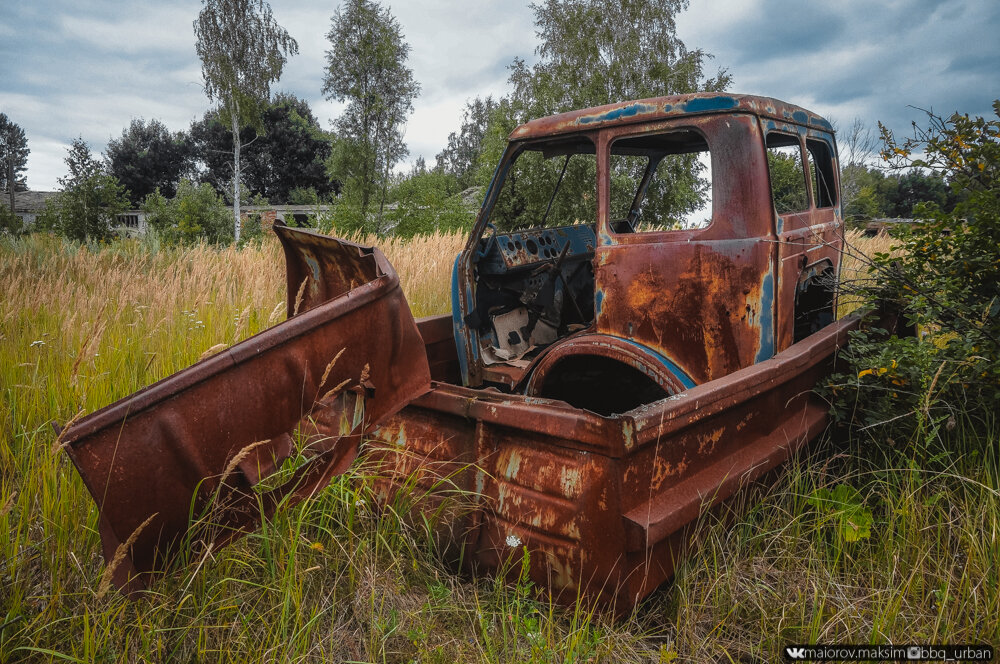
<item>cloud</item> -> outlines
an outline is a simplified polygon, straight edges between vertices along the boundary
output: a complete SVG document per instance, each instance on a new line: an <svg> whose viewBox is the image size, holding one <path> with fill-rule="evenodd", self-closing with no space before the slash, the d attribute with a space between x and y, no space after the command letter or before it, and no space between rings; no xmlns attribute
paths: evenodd
<svg viewBox="0 0 1000 664"><path fill-rule="evenodd" d="M678 34L690 48L702 48L716 57L704 65L709 76L720 66L733 75L732 91L771 95L810 108L847 127L856 115L872 127L879 119L898 131L906 131L911 121L923 122L922 108L990 115L1000 63L1000 3L963 0L843 0L837 4L779 0L691 0L689 9L677 17ZM192 26L202 3L197 0L140 0L130 3L109 3L104 0L9 2L0 25L0 108L27 131L30 151L28 178L31 187L52 188L65 169L62 162L69 139L81 134L98 153L136 117L158 118L173 130L185 129L211 106L204 94ZM409 63L422 89L405 132L412 160L421 154L430 163L459 125L466 100L505 91L508 64L517 56L533 62L536 42L533 14L527 2L427 0L390 5L411 48ZM324 100L321 91L329 44L326 39L336 2L305 1L272 3L275 18L298 40L299 54L291 58L275 91L286 91L307 100L326 128L344 105Z"/></svg>

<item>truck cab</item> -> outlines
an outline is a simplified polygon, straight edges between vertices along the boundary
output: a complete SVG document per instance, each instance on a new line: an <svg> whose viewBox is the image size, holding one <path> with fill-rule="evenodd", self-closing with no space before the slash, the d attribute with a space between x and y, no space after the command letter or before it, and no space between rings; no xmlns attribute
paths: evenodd
<svg viewBox="0 0 1000 664"><path fill-rule="evenodd" d="M752 96L703 93L626 102L567 113L526 123L512 133L465 248L454 263L452 324L463 384L560 400L604 415L619 413L710 381L769 358L833 320L834 283L839 261L841 216L834 134L829 122L806 110L774 99Z"/></svg>

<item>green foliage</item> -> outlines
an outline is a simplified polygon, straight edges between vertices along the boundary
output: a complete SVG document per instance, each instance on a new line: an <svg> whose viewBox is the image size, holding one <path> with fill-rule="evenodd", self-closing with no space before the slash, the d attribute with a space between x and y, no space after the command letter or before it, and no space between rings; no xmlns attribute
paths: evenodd
<svg viewBox="0 0 1000 664"><path fill-rule="evenodd" d="M767 152L768 166L775 209L780 214L803 211L808 208L807 195L800 154L797 145L793 153L786 153L771 149Z"/></svg>
<svg viewBox="0 0 1000 664"><path fill-rule="evenodd" d="M56 197L46 202L46 209L38 216L37 227L42 230L49 230L76 241L95 240L105 240L113 236L118 215L129 208L128 192L114 177L106 173L100 163L92 156L89 146L80 137L72 141L65 160L69 171L67 177L58 179L64 190Z"/></svg>
<svg viewBox="0 0 1000 664"><path fill-rule="evenodd" d="M411 47L405 41L398 23L388 10L371 0L348 0L334 12L331 28L327 36L332 48L327 53L327 65L322 92L329 99L348 103L344 112L335 122L338 135L328 166L330 175L341 182L359 208L361 218L366 219L371 203L378 198L378 226L383 225L382 216L393 166L408 154L402 131L406 119L413 109L413 101L421 90L406 62Z"/></svg>
<svg viewBox="0 0 1000 664"><path fill-rule="evenodd" d="M295 187L289 191L287 200L288 204L295 205L318 205L320 202L320 196L314 187Z"/></svg>
<svg viewBox="0 0 1000 664"><path fill-rule="evenodd" d="M706 90L723 90L729 83L729 76L722 70L713 79L703 80L703 63L707 55L699 49L689 50L676 34L675 16L687 7L687 0L644 0L624 3L613 0L545 0L533 7L540 44L536 50L540 60L530 68L519 58L513 63L510 81L514 88L512 98L521 114L534 117L625 100Z"/></svg>
<svg viewBox="0 0 1000 664"><path fill-rule="evenodd" d="M7 205L0 203L0 235L8 234L9 235L20 235L24 229L22 219L10 209Z"/></svg>
<svg viewBox="0 0 1000 664"><path fill-rule="evenodd" d="M109 174L114 176L129 190L131 203L137 206L149 195L158 189L167 197L173 197L176 193L177 186L182 177L190 168L189 161L191 146L187 136L182 132L173 134L159 120L146 121L138 117L122 132L122 136L109 142L105 157Z"/></svg>
<svg viewBox="0 0 1000 664"><path fill-rule="evenodd" d="M232 182L235 240L240 240L240 210L242 168L240 129L247 126L259 128L261 124L261 112L270 99L270 85L279 79L288 56L298 53L298 43L274 20L270 6L265 0L203 0L203 7L194 25L197 52L201 61L206 93L210 100L219 102L221 120L229 125L232 133L233 175Z"/></svg>
<svg viewBox="0 0 1000 664"><path fill-rule="evenodd" d="M831 525L839 542L853 542L870 537L873 520L871 510L866 507L858 491L848 484L839 484L832 490L824 487L814 490L806 502L822 515L824 521Z"/></svg>
<svg viewBox="0 0 1000 664"><path fill-rule="evenodd" d="M475 214L465 207L459 195L459 185L456 177L439 171L415 171L392 187L389 196L392 204L385 216L388 226L394 234L406 238L439 230L444 231L469 230Z"/></svg>
<svg viewBox="0 0 1000 664"><path fill-rule="evenodd" d="M263 112L260 131L248 128L245 148L246 166L244 173L244 182L251 193L262 196L276 204L291 203L291 192L297 188L313 189L319 197L329 197L337 190L326 171L326 162L331 152L332 136L323 130L306 101L289 94L279 94Z"/></svg>
<svg viewBox="0 0 1000 664"><path fill-rule="evenodd" d="M596 162L593 154L576 154L546 158L542 151L526 149L519 154L507 173L490 220L502 232L537 226L562 226L581 222L592 223L596 218Z"/></svg>
<svg viewBox="0 0 1000 664"><path fill-rule="evenodd" d="M877 218L922 218L918 209L920 203L934 203L944 212L952 211L957 201L955 193L941 174L923 172L919 170L887 174L880 169L858 164L846 166L842 173L842 180L850 180L856 193L848 200L845 194L844 213L849 220L867 220Z"/></svg>
<svg viewBox="0 0 1000 664"><path fill-rule="evenodd" d="M270 85L279 79L288 56L298 53L298 43L274 20L270 6L265 0L203 0L203 6L194 25L197 53L201 61L206 93L210 100L220 102L224 122L240 127L259 125L261 111L270 99Z"/></svg>
<svg viewBox="0 0 1000 664"><path fill-rule="evenodd" d="M872 278L861 291L872 306L885 302L897 304L905 321L919 327L919 336L881 340L862 333L855 335L850 351L853 373L841 377L838 414L868 424L887 422L887 430L932 439L961 411L980 412L995 409L1000 393L1000 297L996 276L1000 263L1000 101L993 102L997 120L956 114L947 119L929 113L929 128L916 128L913 137L900 141L882 126L883 157L892 168L922 168L947 181L957 202L950 213L932 201L915 206L922 223L899 230L893 254L876 253L870 269Z"/></svg>
<svg viewBox="0 0 1000 664"><path fill-rule="evenodd" d="M229 212L223 200L208 183L196 185L186 178L179 185L176 197L169 199L163 196L158 190L146 197L143 207L149 228L168 244L178 244L196 242L202 240L215 244L225 244L231 242L233 238Z"/></svg>
<svg viewBox="0 0 1000 664"><path fill-rule="evenodd" d="M480 159L483 149L483 143L492 116L499 104L489 95L485 99L478 97L466 104L460 131L449 133L447 146L436 157L436 169L456 177L461 190L475 185L480 167Z"/></svg>
<svg viewBox="0 0 1000 664"><path fill-rule="evenodd" d="M707 80L703 75L703 63L708 56L699 49L689 50L676 35L675 15L687 7L685 0L645 0L623 3L612 0L548 0L533 7L540 44L536 50L539 60L530 67L520 58L513 61L509 82L514 91L492 108L489 125L483 136L475 181L482 186L489 182L506 145L506 138L517 125L533 118L620 101L706 90L724 91L730 78L723 70ZM700 166L692 155L670 155L660 166L664 176L648 194L644 210L649 218L677 220L702 205L706 184L699 176ZM521 164L520 191L552 191L547 185L557 179L562 167L562 158ZM594 187L594 177L571 178L567 171L564 194L594 208L586 199ZM635 165L624 163L612 176L624 186L636 182ZM593 219L593 211L588 218L573 212L572 218Z"/></svg>

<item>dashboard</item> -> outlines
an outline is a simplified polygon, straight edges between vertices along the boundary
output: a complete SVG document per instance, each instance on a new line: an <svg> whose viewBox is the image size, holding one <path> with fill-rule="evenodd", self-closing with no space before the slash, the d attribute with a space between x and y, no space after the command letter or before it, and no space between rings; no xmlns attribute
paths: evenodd
<svg viewBox="0 0 1000 664"><path fill-rule="evenodd" d="M479 272L484 275L502 275L514 270L533 267L542 263L555 261L568 244L565 259L592 256L596 243L596 236L593 226L585 225L575 225L553 228L541 228L527 229L506 234L495 234L480 239L480 258L478 264Z"/></svg>

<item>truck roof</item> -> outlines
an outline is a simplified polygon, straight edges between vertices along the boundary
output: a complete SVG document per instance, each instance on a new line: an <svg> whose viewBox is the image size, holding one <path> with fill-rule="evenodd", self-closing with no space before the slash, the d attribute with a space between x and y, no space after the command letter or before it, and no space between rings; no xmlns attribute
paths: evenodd
<svg viewBox="0 0 1000 664"><path fill-rule="evenodd" d="M533 120L519 126L510 135L510 140L524 140L609 126L654 121L688 115L725 112L745 112L779 121L813 127L832 132L832 125L819 115L800 107L773 98L750 95L702 92L621 102L558 114Z"/></svg>

